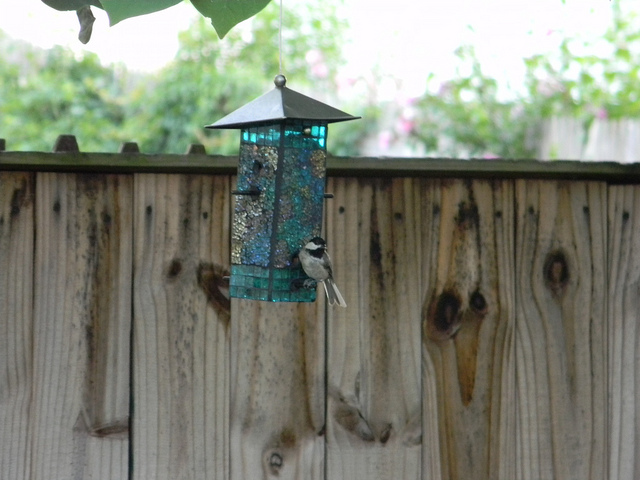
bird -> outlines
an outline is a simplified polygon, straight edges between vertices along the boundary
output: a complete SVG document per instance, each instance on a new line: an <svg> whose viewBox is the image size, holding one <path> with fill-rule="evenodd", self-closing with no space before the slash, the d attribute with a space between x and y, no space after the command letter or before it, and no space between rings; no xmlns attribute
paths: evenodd
<svg viewBox="0 0 640 480"><path fill-rule="evenodd" d="M326 250L326 243L324 239L320 237L314 237L306 243L299 253L299 259L306 274L315 281L322 282L330 305L338 305L345 308L347 305L338 288L333 278L332 267L332 262Z"/></svg>

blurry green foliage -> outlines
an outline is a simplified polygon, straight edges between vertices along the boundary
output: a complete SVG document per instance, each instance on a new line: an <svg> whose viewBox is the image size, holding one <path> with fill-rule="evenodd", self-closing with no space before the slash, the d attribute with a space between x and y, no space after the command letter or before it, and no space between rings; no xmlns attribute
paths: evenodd
<svg viewBox="0 0 640 480"><path fill-rule="evenodd" d="M93 150L116 151L120 143L128 138L121 128L127 114L127 92L129 88L128 75L124 69L104 68L96 55L90 54L78 58L70 51L58 46L45 52L20 42L9 43L0 32L0 42L6 55L0 56L0 136L7 140L8 147L23 150L51 150L58 135L63 133L76 135L82 142L82 148L89 151Z"/></svg>
<svg viewBox="0 0 640 480"><path fill-rule="evenodd" d="M212 131L203 129L205 124L210 124L275 87L272 81L279 70L278 35L279 11L273 3L251 21L252 28L232 30L224 42L217 40L215 34L203 19L199 19L187 30L180 35L180 51L176 59L147 84L140 87L134 94L127 130L133 132L143 151L182 153L189 143L203 143L208 151L227 154L237 152L239 137L238 131ZM302 4L294 11L284 11L284 24L297 26L283 32L283 49L284 69L290 88L300 91L315 89L323 91L330 89L341 60L338 39L343 28L329 6L314 5L315 13L303 10L313 8L307 3ZM323 76L310 75L309 52L323 55ZM312 19L319 16L328 20L323 25L315 24ZM321 28L330 28L335 35L322 35Z"/></svg>
<svg viewBox="0 0 640 480"><path fill-rule="evenodd" d="M278 26L280 12L273 2L259 15L252 18L247 24L232 30L224 41L220 41L202 16L180 35L180 50L173 62L155 74L130 74L123 68L102 67L94 54L86 54L76 58L74 54L61 48L42 51L21 42L10 41L0 35L0 44L15 53L0 58L0 137L7 139L7 148L15 150L50 150L58 134L75 134L83 151L116 151L122 141L137 141L145 153L183 153L191 143L204 143L210 153L229 154L238 152L239 136L238 131L208 131L204 127L273 88L273 78L279 71ZM290 88L315 97L315 91L328 92L335 88L334 80L341 62L340 39L345 26L337 17L334 4L313 5L309 2L301 2L296 9L284 12L284 24L296 26L283 31L283 67Z"/></svg>
<svg viewBox="0 0 640 480"><path fill-rule="evenodd" d="M330 126L328 148L335 155L359 155L363 140L376 136L382 128L395 123L393 134L403 142L420 145L428 155L464 158L477 157L530 158L535 156L537 139L542 124L552 116L570 116L581 119L586 129L595 118L638 118L640 112L640 23L632 11L624 11L613 1L613 22L603 37L587 41L575 38L563 39L557 51L525 58L525 88L505 96L496 80L484 72L472 46L463 46L456 51L461 74L435 88L430 78L426 94L417 99L396 101L396 105L381 104L374 92L381 79L379 71L363 72L362 78L342 80L343 89L354 93L351 102L335 101L342 58L341 47L345 26L335 13L336 2L302 2L294 9L284 10L284 25L296 26L283 29L283 59L289 87L364 118L360 121ZM273 76L279 72L278 34L279 8L273 1L266 9L220 41L203 17L180 35L180 50L174 61L156 74L134 74L121 67L104 68L93 54L78 56L60 48L44 51L3 37L0 31L0 46L5 54L0 57L0 137L7 139L8 150L50 150L58 134L75 134L83 151L116 151L122 141L137 141L144 153L183 153L190 143L204 143L209 153L234 154L238 145L238 131L212 131L202 128L273 88Z"/></svg>
<svg viewBox="0 0 640 480"><path fill-rule="evenodd" d="M612 2L613 22L602 38L588 41L564 38L556 55L536 55L526 60L527 72L527 93L529 97L540 99L537 113L544 116L567 114L581 118L588 124L595 118L631 118L640 116L640 64L637 60L640 56L640 26L637 15L633 10L623 11L619 2Z"/></svg>
<svg viewBox="0 0 640 480"><path fill-rule="evenodd" d="M527 135L531 126L537 120L528 116L523 105L524 99L505 101L499 99L497 81L485 75L472 47L461 47L455 52L461 63L470 64L470 74L453 79L440 86L439 92L424 95L417 103L417 116L413 136L425 145L427 152L435 152L439 155L462 158L478 156L493 156L509 158L522 158L531 157L532 153L527 144Z"/></svg>
<svg viewBox="0 0 640 480"><path fill-rule="evenodd" d="M619 3L612 2L613 20L603 38L584 40L573 38L563 38L557 51L533 56L526 60L525 92L513 93L507 101L499 94L496 80L484 74L473 48L469 46L459 48L457 52L460 64L470 68L461 69L472 73L455 78L439 87L438 91L424 95L417 103L418 114L412 133L412 138L423 144L428 152L463 158L476 156L512 158L530 158L535 156L536 140L545 121L553 116L572 117L582 120L585 131L595 118L638 118L640 114L640 63L636 61L640 56L640 27L637 15L632 11L623 11Z"/></svg>

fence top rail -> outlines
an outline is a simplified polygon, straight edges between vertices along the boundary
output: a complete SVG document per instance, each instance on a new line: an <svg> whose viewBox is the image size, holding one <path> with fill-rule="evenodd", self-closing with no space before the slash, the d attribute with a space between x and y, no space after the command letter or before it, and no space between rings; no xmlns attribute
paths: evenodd
<svg viewBox="0 0 640 480"><path fill-rule="evenodd" d="M622 164L609 161L587 162L555 160L551 161L500 159L474 159L466 160L442 158L344 157L328 157L327 164L328 176L470 178L597 180L611 183L640 184L640 163ZM237 169L237 156L208 155L204 153L172 154L146 154L135 152L106 153L68 152L24 152L0 151L0 171L38 171L92 173L173 173L196 174L235 174Z"/></svg>

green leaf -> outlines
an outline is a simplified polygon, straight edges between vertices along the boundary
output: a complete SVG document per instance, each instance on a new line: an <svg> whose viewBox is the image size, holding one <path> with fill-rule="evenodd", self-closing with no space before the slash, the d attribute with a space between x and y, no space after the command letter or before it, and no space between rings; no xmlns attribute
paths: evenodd
<svg viewBox="0 0 640 480"><path fill-rule="evenodd" d="M91 5L102 8L101 4L99 0L42 0L46 5L57 10L62 11L66 11L77 10L85 6Z"/></svg>
<svg viewBox="0 0 640 480"><path fill-rule="evenodd" d="M617 57L621 59L626 62L630 62L632 57L630 52L628 48L617 48L615 53Z"/></svg>
<svg viewBox="0 0 640 480"><path fill-rule="evenodd" d="M125 19L137 16L151 13L165 9L180 3L180 0L101 0L102 6L109 16L110 24L112 26Z"/></svg>
<svg viewBox="0 0 640 480"><path fill-rule="evenodd" d="M194 6L202 15L210 18L213 25L219 38L223 38L234 26L258 13L268 4L270 0L190 0Z"/></svg>

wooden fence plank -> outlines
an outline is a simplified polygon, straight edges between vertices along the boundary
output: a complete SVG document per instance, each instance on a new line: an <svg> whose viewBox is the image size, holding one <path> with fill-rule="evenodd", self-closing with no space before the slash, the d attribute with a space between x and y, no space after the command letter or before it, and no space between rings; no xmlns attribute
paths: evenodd
<svg viewBox="0 0 640 480"><path fill-rule="evenodd" d="M26 480L30 478L29 416L31 401L31 384L33 376L32 350L33 320L33 276L34 178L33 174L0 172L0 426L0 471L7 479Z"/></svg>
<svg viewBox="0 0 640 480"><path fill-rule="evenodd" d="M513 276L513 184L509 181L444 181L435 183L423 203L424 222L422 243L425 273L423 304L424 345L423 412L425 423L425 479L477 479L514 478L515 451L513 445L515 416L514 393L515 380L513 323L514 301L511 283Z"/></svg>
<svg viewBox="0 0 640 480"><path fill-rule="evenodd" d="M143 175L135 175L135 244L133 381L134 389L133 442L133 479L143 479L228 479L229 351L229 300L224 295L222 278L228 268L229 250L229 176Z"/></svg>
<svg viewBox="0 0 640 480"><path fill-rule="evenodd" d="M638 161L638 153L640 145L640 121L628 118L624 119L602 119L596 118L589 126L583 154L580 159L593 161L604 160L614 161L622 163L630 163Z"/></svg>
<svg viewBox="0 0 640 480"><path fill-rule="evenodd" d="M30 433L32 445L32 479L70 478L123 478L128 472L129 352L131 288L131 215L130 205L131 178L124 176L92 176L42 173L37 176L36 206L37 232L36 239L34 327L33 331L34 363L33 402Z"/></svg>
<svg viewBox="0 0 640 480"><path fill-rule="evenodd" d="M535 141L538 145L536 154L536 158L558 160L558 159L575 160L582 159L584 154L584 143L585 133L583 123L581 119L568 117L554 117L543 124L542 131L539 136Z"/></svg>
<svg viewBox="0 0 640 480"><path fill-rule="evenodd" d="M318 305L308 303L292 304L233 299L231 334L232 391L231 398L231 480L241 480L252 478L304 479L315 480L324 479L324 414L325 409L324 366L324 321L318 314Z"/></svg>
<svg viewBox="0 0 640 480"><path fill-rule="evenodd" d="M632 480L640 477L640 409L638 379L638 360L640 353L638 349L640 331L638 324L640 317L640 298L638 294L640 281L640 190L635 186L611 186L609 190L608 217L609 227L608 323L609 331L609 377L610 461L609 478L619 480Z"/></svg>
<svg viewBox="0 0 640 480"><path fill-rule="evenodd" d="M422 438L421 391L420 301L421 295L420 200L422 180L412 179L374 180L373 179L331 179L327 190L336 196L327 204L328 246L333 258L336 280L349 306L345 309L331 307L328 317L328 359L327 478L416 479L421 476L421 442Z"/></svg>
<svg viewBox="0 0 640 480"><path fill-rule="evenodd" d="M516 346L518 423L518 469L516 477L520 479L606 479L606 304L606 183L519 182L516 185L517 225L516 297L517 303Z"/></svg>

